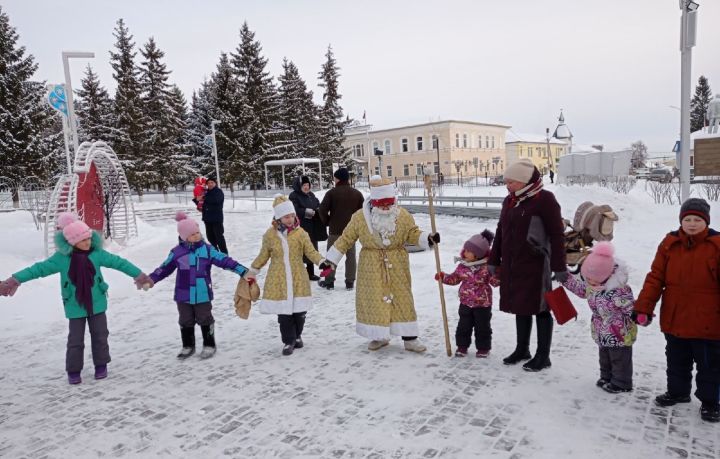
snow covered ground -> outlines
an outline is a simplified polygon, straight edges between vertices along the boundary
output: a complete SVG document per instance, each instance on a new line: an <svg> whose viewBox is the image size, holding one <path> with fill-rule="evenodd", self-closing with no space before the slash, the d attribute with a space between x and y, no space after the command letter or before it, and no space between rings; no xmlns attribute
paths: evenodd
<svg viewBox="0 0 720 459"><path fill-rule="evenodd" d="M217 355L211 360L176 361L180 338L170 279L148 292L137 292L129 278L106 269L105 275L110 285L109 325L112 360L108 380L94 381L88 343L83 385L68 386L64 369L66 329L56 276L21 286L15 298L1 298L0 348L0 453L1 457L277 457L380 458L555 457L720 457L720 428L699 421L697 401L670 409L655 408L651 399L665 388L664 341L656 322L642 331L634 348L635 389L631 394L610 395L593 385L598 377L597 348L590 337L587 305L573 297L581 318L555 329L551 369L537 374L524 372L520 366L504 366L500 360L514 349L514 317L495 311L493 349L489 359L446 357L432 252L411 254L413 285L422 337L430 349L423 356L405 352L399 339L376 353L366 350L366 341L354 333L354 292L313 289L315 304L307 319L304 348L282 358L277 318L253 311L248 321L237 318L231 304L237 277L215 270ZM568 219L583 200L611 204L620 217L615 240L618 255L629 263L631 284L637 294L661 236L677 226L678 206L655 205L640 185L626 197L598 187L547 187L556 193ZM0 213L0 238L5 242L0 258L2 278L42 257L42 238L28 213ZM258 212L251 201L237 201L225 219L230 254L246 265L253 259L271 216L269 201L260 201ZM177 237L173 222L139 223L141 238L128 247L110 247L149 272L162 262ZM452 260L466 238L486 227L494 229L497 222L439 216L437 225L443 236L441 255L445 271L453 268ZM451 335L457 322L457 288L446 287ZM498 187L472 190L475 195L505 193ZM415 215L420 227L430 228L427 215ZM720 221L720 206L713 205L712 221ZM446 188L446 194L465 194L467 190ZM159 207L157 203L145 202L139 208Z"/></svg>

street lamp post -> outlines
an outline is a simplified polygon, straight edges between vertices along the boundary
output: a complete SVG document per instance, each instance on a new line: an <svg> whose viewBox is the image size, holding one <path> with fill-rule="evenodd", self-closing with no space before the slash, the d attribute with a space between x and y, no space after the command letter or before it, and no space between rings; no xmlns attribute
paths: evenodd
<svg viewBox="0 0 720 459"><path fill-rule="evenodd" d="M692 47L695 47L698 3L691 0L680 0L679 5L682 13L681 18L681 41L680 45L681 55L681 128L680 151L680 170L681 198L683 202L689 198L690 192L690 107Z"/></svg>
<svg viewBox="0 0 720 459"><path fill-rule="evenodd" d="M211 129L213 152L215 162L216 176L217 181L216 182L218 187L221 187L219 167L219 163L217 150L216 139L216 132L215 128L216 124L220 124L222 122L218 120L211 120ZM252 188L255 188L254 183Z"/></svg>
<svg viewBox="0 0 720 459"><path fill-rule="evenodd" d="M68 119L71 140L74 148L74 153L77 154L79 144L77 130L77 124L75 119L73 99L73 90L71 85L71 81L69 65L69 58L93 58L96 56L91 52L79 52L63 51L62 54L63 65L65 80L65 95L67 103Z"/></svg>

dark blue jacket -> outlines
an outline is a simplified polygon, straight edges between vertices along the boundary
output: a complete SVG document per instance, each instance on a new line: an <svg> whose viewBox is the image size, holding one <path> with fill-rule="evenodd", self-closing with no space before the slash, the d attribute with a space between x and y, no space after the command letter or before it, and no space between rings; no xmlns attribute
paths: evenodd
<svg viewBox="0 0 720 459"><path fill-rule="evenodd" d="M223 223L223 213L224 193L217 185L212 189L207 191L205 195L202 211L202 220L207 223Z"/></svg>

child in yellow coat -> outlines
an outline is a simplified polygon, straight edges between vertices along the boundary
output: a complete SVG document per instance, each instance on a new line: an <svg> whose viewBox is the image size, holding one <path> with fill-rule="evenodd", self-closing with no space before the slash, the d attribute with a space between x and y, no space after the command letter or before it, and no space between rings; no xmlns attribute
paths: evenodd
<svg viewBox="0 0 720 459"><path fill-rule="evenodd" d="M273 205L274 217L272 225L264 234L259 255L252 263L249 277L254 277L270 259L270 266L266 277L262 301L260 305L260 311L265 314L277 314L283 345L282 355L291 355L294 350L304 346L301 336L305 321L305 316L311 305L311 287L307 271L303 261L303 255L320 267L325 275L330 272L330 266L314 247L307 232L300 227L292 202L285 195L276 195Z"/></svg>

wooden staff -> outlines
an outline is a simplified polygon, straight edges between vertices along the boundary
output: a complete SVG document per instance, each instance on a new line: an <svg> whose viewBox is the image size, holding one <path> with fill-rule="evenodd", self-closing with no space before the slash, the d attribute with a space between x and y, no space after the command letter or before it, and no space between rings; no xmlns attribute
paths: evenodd
<svg viewBox="0 0 720 459"><path fill-rule="evenodd" d="M449 331L444 292L444 285L442 280L438 275L438 285L440 297L446 347L447 355L452 357L452 352ZM432 180L430 168L425 168L424 173L424 181L428 197L428 211L431 223L431 229L433 233L437 232L434 207L433 203ZM439 247L437 243L433 244L436 264L436 272L439 274L441 270Z"/></svg>

